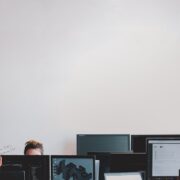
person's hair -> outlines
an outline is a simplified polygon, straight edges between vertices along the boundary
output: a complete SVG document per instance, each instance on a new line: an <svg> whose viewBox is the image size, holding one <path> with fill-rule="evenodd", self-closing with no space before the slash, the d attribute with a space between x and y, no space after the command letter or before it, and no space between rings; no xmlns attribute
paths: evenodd
<svg viewBox="0 0 180 180"><path fill-rule="evenodd" d="M44 152L43 145L43 144L37 141L33 140L30 140L25 143L24 154L26 154L26 152L30 149L38 149L36 148L40 149L41 153L42 156Z"/></svg>

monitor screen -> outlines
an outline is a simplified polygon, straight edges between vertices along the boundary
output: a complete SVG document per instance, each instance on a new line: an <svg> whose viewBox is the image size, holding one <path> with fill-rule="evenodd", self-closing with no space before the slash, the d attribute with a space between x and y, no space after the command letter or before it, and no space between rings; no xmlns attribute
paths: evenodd
<svg viewBox="0 0 180 180"><path fill-rule="evenodd" d="M71 180L75 179L80 180L95 180L95 161L94 157L86 156L62 156L58 155L60 156L51 156L51 180Z"/></svg>
<svg viewBox="0 0 180 180"><path fill-rule="evenodd" d="M87 155L88 152L107 152L111 153L116 152L126 152L130 151L130 135L126 134L86 134L78 134L77 137L77 154L80 155Z"/></svg>
<svg viewBox="0 0 180 180"><path fill-rule="evenodd" d="M28 180L49 180L50 175L49 172L49 156L44 156L46 155L40 156L33 156L15 155L4 155L2 156L3 160L3 165L2 169L5 171L10 171L8 170L15 171L20 171L20 170L25 172L25 179Z"/></svg>
<svg viewBox="0 0 180 180"><path fill-rule="evenodd" d="M167 178L167 177L171 178L180 176L179 175L180 163L180 139L149 139L147 140L148 160L148 177L152 179L155 178L163 177Z"/></svg>
<svg viewBox="0 0 180 180"><path fill-rule="evenodd" d="M135 135L131 135L131 149L133 152L142 153L144 152L145 154L146 150L146 140L149 138L180 138L180 134L141 134L143 135L133 134Z"/></svg>

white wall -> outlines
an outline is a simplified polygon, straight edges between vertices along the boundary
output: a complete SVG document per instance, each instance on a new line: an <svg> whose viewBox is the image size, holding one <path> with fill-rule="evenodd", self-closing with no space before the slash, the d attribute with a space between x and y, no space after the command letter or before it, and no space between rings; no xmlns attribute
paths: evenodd
<svg viewBox="0 0 180 180"><path fill-rule="evenodd" d="M76 134L81 133L175 133L180 134L179 128L180 110L180 50L180 0L151 0L147 1L141 0L0 0L0 131L0 152L7 154L22 154L25 141L31 139L36 139L44 142L46 154L75 154Z"/></svg>

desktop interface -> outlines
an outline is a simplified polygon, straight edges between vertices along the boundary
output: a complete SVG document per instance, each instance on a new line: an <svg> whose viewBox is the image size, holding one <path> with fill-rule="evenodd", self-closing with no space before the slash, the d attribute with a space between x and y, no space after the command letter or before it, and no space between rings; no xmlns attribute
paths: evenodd
<svg viewBox="0 0 180 180"><path fill-rule="evenodd" d="M170 139L172 140L148 140L148 157L149 177L154 178L171 179L179 177L180 161L180 140L174 140Z"/></svg>

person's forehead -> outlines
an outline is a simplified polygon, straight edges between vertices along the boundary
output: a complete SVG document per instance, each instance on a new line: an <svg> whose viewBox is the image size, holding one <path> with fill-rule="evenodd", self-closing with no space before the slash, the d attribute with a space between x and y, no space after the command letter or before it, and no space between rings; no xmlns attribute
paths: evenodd
<svg viewBox="0 0 180 180"><path fill-rule="evenodd" d="M36 154L34 155L38 154L37 155L41 154L41 149L37 148L31 148L27 150L26 154Z"/></svg>

